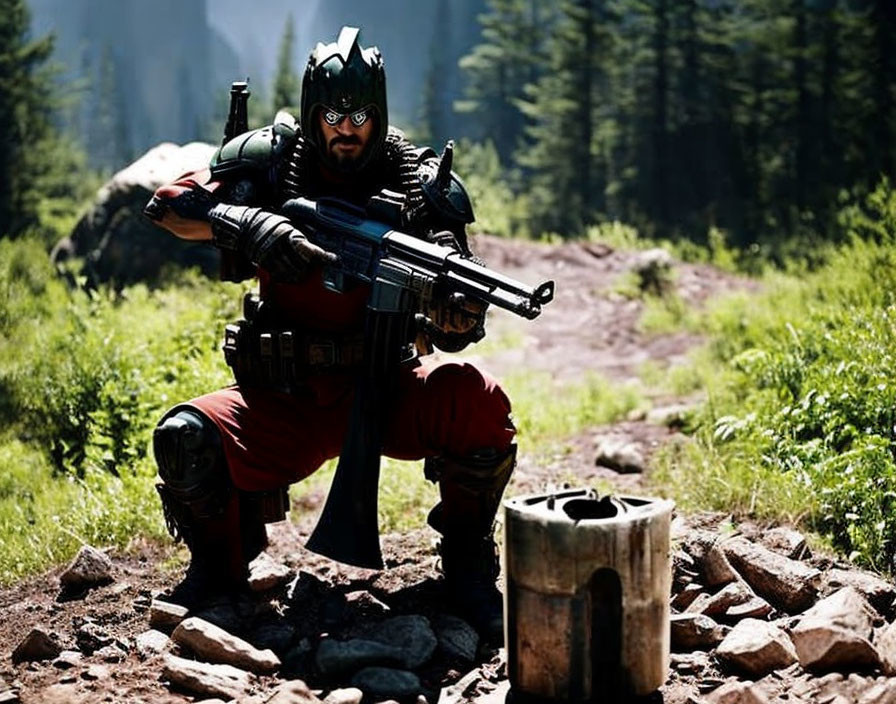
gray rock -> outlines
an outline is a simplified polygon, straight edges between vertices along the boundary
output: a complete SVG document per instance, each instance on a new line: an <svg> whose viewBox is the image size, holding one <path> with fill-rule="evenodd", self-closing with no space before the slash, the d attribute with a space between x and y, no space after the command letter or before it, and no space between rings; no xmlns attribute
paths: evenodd
<svg viewBox="0 0 896 704"><path fill-rule="evenodd" d="M880 658L875 648L869 641L872 631L873 611L861 595L851 587L846 587L816 604L813 608L807 611L792 630L791 637L798 653L801 665L808 670L825 672L833 670L849 670L875 667L880 664Z"/></svg>
<svg viewBox="0 0 896 704"><path fill-rule="evenodd" d="M440 617L436 624L436 633L439 647L443 653L450 657L470 662L475 659L479 643L478 633L465 620L446 614Z"/></svg>
<svg viewBox="0 0 896 704"><path fill-rule="evenodd" d="M725 540L722 544L722 548L731 565L744 579L757 594L765 599L774 607L789 613L799 613L811 605L816 599L821 582L821 571L790 559L740 537Z"/></svg>
<svg viewBox="0 0 896 704"><path fill-rule="evenodd" d="M91 664L81 675L82 678L89 681L108 681L111 677L111 672L109 668L103 665Z"/></svg>
<svg viewBox="0 0 896 704"><path fill-rule="evenodd" d="M138 160L116 174L101 188L88 212L80 219L70 236L57 243L50 255L54 263L61 263L74 257L84 260L83 272L91 282L98 283L112 280L121 285L139 282L155 282L166 266L200 267L209 277L218 274L219 254L206 243L189 242L173 236L143 216L142 211L156 189L187 172L207 165L215 148L210 145L194 143L183 146L167 143L153 148Z"/></svg>
<svg viewBox="0 0 896 704"><path fill-rule="evenodd" d="M321 642L315 655L316 665L323 675L330 677L337 676L357 671L365 667L373 665L403 665L405 661L405 653L401 647L377 641L357 638L346 641L340 641L328 638Z"/></svg>
<svg viewBox="0 0 896 704"><path fill-rule="evenodd" d="M368 616L379 616L384 615L390 611L390 607L366 590L358 590L356 591L347 593L345 596L348 606L355 609Z"/></svg>
<svg viewBox="0 0 896 704"><path fill-rule="evenodd" d="M876 684L862 693L857 700L857 704L896 704L896 681L891 680Z"/></svg>
<svg viewBox="0 0 896 704"><path fill-rule="evenodd" d="M889 582L873 574L857 570L831 569L825 576L823 588L825 592L832 592L846 586L852 587L864 597L877 613L889 618L896 616L894 612L894 600L896 600L896 586Z"/></svg>
<svg viewBox="0 0 896 704"><path fill-rule="evenodd" d="M103 627L93 621L88 621L79 627L75 635L76 642L80 650L88 655L96 651L111 645L116 641Z"/></svg>
<svg viewBox="0 0 896 704"><path fill-rule="evenodd" d="M13 689L7 689L7 690L0 692L0 704L20 704L21 701L19 695L18 691Z"/></svg>
<svg viewBox="0 0 896 704"><path fill-rule="evenodd" d="M350 687L331 690L323 700L324 704L360 704L363 697L363 692L360 688Z"/></svg>
<svg viewBox="0 0 896 704"><path fill-rule="evenodd" d="M320 700L309 688L305 682L301 680L293 680L281 683L270 697L263 700L265 704L318 704Z"/></svg>
<svg viewBox="0 0 896 704"><path fill-rule="evenodd" d="M877 615L859 592L851 587L844 587L833 594L818 602L813 607L802 614L799 625L813 620L850 630L865 638L870 638L872 631L874 619Z"/></svg>
<svg viewBox="0 0 896 704"><path fill-rule="evenodd" d="M791 559L798 560L804 559L809 556L809 552L805 537L802 533L785 526L779 526L761 532L759 538L764 546Z"/></svg>
<svg viewBox="0 0 896 704"><path fill-rule="evenodd" d="M717 534L706 531L697 530L692 533L684 546L687 553L691 555L697 569L702 576L702 581L707 587L714 588L724 586L736 581L737 575L720 547L720 539Z"/></svg>
<svg viewBox="0 0 896 704"><path fill-rule="evenodd" d="M670 635L672 651L678 653L696 650L708 650L715 647L724 640L727 631L711 618L703 614L687 613L671 615L670 620Z"/></svg>
<svg viewBox="0 0 896 704"><path fill-rule="evenodd" d="M430 659L436 649L438 641L427 619L419 615L404 615L391 618L373 627L365 634L365 638L390 645L400 650L404 666L409 669L415 669Z"/></svg>
<svg viewBox="0 0 896 704"><path fill-rule="evenodd" d="M189 660L168 654L164 656L162 676L173 684L198 694L223 697L228 700L237 699L249 692L252 682L250 673L226 664L210 664Z"/></svg>
<svg viewBox="0 0 896 704"><path fill-rule="evenodd" d="M879 655L882 669L884 674L891 677L896 676L896 621L883 627L875 631L873 641L875 647Z"/></svg>
<svg viewBox="0 0 896 704"><path fill-rule="evenodd" d="M634 443L627 439L611 435L597 438L595 464L606 467L620 473L626 474L631 473L641 473L645 471L646 461L640 448Z"/></svg>
<svg viewBox="0 0 896 704"><path fill-rule="evenodd" d="M678 403L654 408L648 411L646 415L647 422L657 425L663 425L669 427L678 428L682 427L688 422L689 418L697 412L700 406L695 403Z"/></svg>
<svg viewBox="0 0 896 704"><path fill-rule="evenodd" d="M63 670L72 668L80 665L83 659L83 655L80 651L74 650L63 650L52 662L53 666Z"/></svg>
<svg viewBox="0 0 896 704"><path fill-rule="evenodd" d="M687 585L674 596L671 602L671 606L678 611L682 611L688 608L699 595L704 592L705 587L698 583L692 583Z"/></svg>
<svg viewBox="0 0 896 704"><path fill-rule="evenodd" d="M199 656L214 662L229 664L256 673L269 673L279 669L281 660L271 650L258 650L249 643L198 617L190 617L181 622L171 635L172 640L182 646L188 648Z"/></svg>
<svg viewBox="0 0 896 704"><path fill-rule="evenodd" d="M97 650L92 654L96 657L107 663L118 663L125 659L127 655L127 652L117 645L113 643Z"/></svg>
<svg viewBox="0 0 896 704"><path fill-rule="evenodd" d="M293 624L286 622L275 622L262 624L253 630L247 639L253 645L260 650L269 649L277 653L282 653L289 649L296 634L296 629Z"/></svg>
<svg viewBox="0 0 896 704"><path fill-rule="evenodd" d="M139 634L135 638L135 647L138 657L144 660L163 652L168 645L169 639L167 635L155 629L152 629Z"/></svg>
<svg viewBox="0 0 896 704"><path fill-rule="evenodd" d="M12 662L15 663L51 660L55 658L61 653L62 649L59 644L57 635L39 627L34 627L12 652Z"/></svg>
<svg viewBox="0 0 896 704"><path fill-rule="evenodd" d="M402 699L423 693L424 689L420 680L414 672L378 667L369 667L363 669L354 675L351 680L351 685L360 689L375 701L387 699Z"/></svg>
<svg viewBox="0 0 896 704"><path fill-rule="evenodd" d="M786 668L797 661L797 654L787 634L774 624L754 619L744 619L735 626L718 647L716 651L717 657L738 670L745 672L754 677L761 677L775 670Z"/></svg>
<svg viewBox="0 0 896 704"><path fill-rule="evenodd" d="M708 695L707 700L710 704L768 704L768 698L758 686L749 682L730 682L723 685Z"/></svg>
<svg viewBox="0 0 896 704"><path fill-rule="evenodd" d="M273 560L266 552L261 552L249 565L249 572L248 583L251 589L256 592L264 592L284 585L292 579L293 573L289 567Z"/></svg>
<svg viewBox="0 0 896 704"><path fill-rule="evenodd" d="M243 632L244 620L233 604L225 602L225 603L214 604L196 612L195 614L191 614L217 626L230 633L238 633Z"/></svg>
<svg viewBox="0 0 896 704"><path fill-rule="evenodd" d="M710 596L710 597L701 608L701 612L709 616L717 617L726 613L731 607L748 603L757 597L743 581L735 581L727 585L717 593Z"/></svg>
<svg viewBox="0 0 896 704"><path fill-rule="evenodd" d="M112 573L112 562L104 552L85 544L79 551L73 561L60 577L60 582L63 589L68 592L76 592L100 585L107 584L113 580Z"/></svg>
<svg viewBox="0 0 896 704"><path fill-rule="evenodd" d="M852 631L815 620L799 623L792 633L791 637L799 657L800 664L806 669L815 672L827 672L832 670L871 669L880 665L880 658L876 650L869 640Z"/></svg>
<svg viewBox="0 0 896 704"><path fill-rule="evenodd" d="M167 632L172 630L187 616L188 608L158 599L153 599L150 606L149 623L151 628Z"/></svg>

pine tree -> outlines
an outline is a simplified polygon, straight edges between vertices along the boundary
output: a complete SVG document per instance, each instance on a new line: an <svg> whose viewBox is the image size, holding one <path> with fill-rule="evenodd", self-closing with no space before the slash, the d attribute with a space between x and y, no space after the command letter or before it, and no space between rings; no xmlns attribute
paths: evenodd
<svg viewBox="0 0 896 704"><path fill-rule="evenodd" d="M544 44L553 14L549 5L532 0L489 0L486 12L479 17L482 41L467 55L461 58L460 65L466 79L465 98L455 104L457 110L475 116L479 130L475 137L493 141L503 164L510 165L514 152L520 147L527 121L518 103L525 97L525 86L538 81L544 61Z"/></svg>
<svg viewBox="0 0 896 704"><path fill-rule="evenodd" d="M606 103L608 87L605 62L611 40L605 8L599 9L595 0L565 0L559 7L558 19L548 44L549 63L540 79L526 87L526 100L520 103L524 113L533 122L526 132L532 143L518 153L519 164L530 169L531 206L535 230L551 230L567 236L579 233L605 206L606 174L600 159L605 150L600 141L603 136L596 128L598 108Z"/></svg>
<svg viewBox="0 0 896 704"><path fill-rule="evenodd" d="M279 49L277 67L273 85L273 114L282 109L286 109L296 111L299 103L299 97L300 81L293 64L293 55L295 39L294 22L291 12L287 18Z"/></svg>
<svg viewBox="0 0 896 704"><path fill-rule="evenodd" d="M450 28L451 12L449 0L438 0L433 30L433 36L430 46L430 60L424 83L422 109L422 121L425 140L438 147L445 142L453 132L452 120L453 108L451 101L451 77L450 73L451 39Z"/></svg>
<svg viewBox="0 0 896 704"><path fill-rule="evenodd" d="M30 17L24 0L0 0L0 185L0 236L14 236L37 223L40 195L35 188L35 183L48 169L41 159L42 146L53 133L48 117L53 92L52 79L44 64L52 52L53 44L51 36L36 40L29 40L28 31Z"/></svg>

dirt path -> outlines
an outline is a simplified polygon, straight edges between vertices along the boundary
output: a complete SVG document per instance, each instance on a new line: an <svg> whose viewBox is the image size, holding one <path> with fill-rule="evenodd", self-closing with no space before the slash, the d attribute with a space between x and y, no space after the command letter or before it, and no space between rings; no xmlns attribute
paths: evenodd
<svg viewBox="0 0 896 704"><path fill-rule="evenodd" d="M0 679L0 693L11 687L23 702L200 702L201 698L169 687L160 675L159 657L142 658L133 640L147 629L147 610L153 594L177 581L179 568L166 569L175 554L183 558L183 549L137 542L127 552L114 554L115 582L74 601L58 602L58 570L0 592ZM515 341L508 349L466 356L498 375L524 370L544 372L558 384L574 383L590 370L620 382L635 377L644 361L674 365L699 341L686 334L645 337L637 326L643 303L615 293L618 280L638 263L638 253L613 252L594 244L571 244L555 247L483 237L476 239L475 248L494 268L531 283L550 278L557 282L556 300L532 324L507 314L495 314L490 321L490 337ZM311 649L324 631L345 637L357 631L358 625L382 615L384 605L391 614L418 613L437 618L441 611L432 532L424 531L382 537L388 570L379 573L343 567L307 552L302 545L314 521L304 509L300 523L273 525L271 553L301 575L292 591L259 601L242 631L258 640L262 625L272 632L279 628L284 677L299 677L325 692L343 683L323 680L315 671ZM594 465L596 429L590 429L567 441L565 450L556 456L523 457L509 493L538 492L557 486L559 476L576 476L584 486L598 479L610 480L622 493L639 490L639 475L620 475ZM471 700L498 691L505 680L499 652L481 647L475 662L461 662L439 655L420 673L424 684L434 692L482 666L486 673L465 696ZM10 654L33 626L40 626L57 635L65 649L79 649L82 654L66 667L46 661L12 665ZM677 293L690 305L744 284L707 266L674 265ZM611 429L650 451L664 441L670 432L666 427L632 419ZM97 650L86 633L99 629L122 653ZM258 703L276 680L262 678L256 685ZM685 701L679 690L664 692L666 704ZM359 591L375 598L353 598ZM669 404L677 399L663 398L656 401Z"/></svg>

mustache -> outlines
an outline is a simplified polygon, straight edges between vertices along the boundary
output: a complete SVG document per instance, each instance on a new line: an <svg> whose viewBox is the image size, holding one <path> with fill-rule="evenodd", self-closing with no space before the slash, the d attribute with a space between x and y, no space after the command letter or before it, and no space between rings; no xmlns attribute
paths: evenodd
<svg viewBox="0 0 896 704"><path fill-rule="evenodd" d="M333 146L340 143L347 144L356 144L360 146L361 142L360 138L354 135L341 135L334 137L330 140L329 145Z"/></svg>

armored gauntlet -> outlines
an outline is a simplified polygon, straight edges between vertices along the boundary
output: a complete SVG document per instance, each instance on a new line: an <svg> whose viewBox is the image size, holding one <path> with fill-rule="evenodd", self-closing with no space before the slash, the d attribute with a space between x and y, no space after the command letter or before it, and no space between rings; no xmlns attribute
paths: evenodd
<svg viewBox="0 0 896 704"><path fill-rule="evenodd" d="M336 255L315 245L285 217L257 208L219 204L210 209L209 216L215 245L222 249L241 252L254 264L269 272L275 280L294 280L303 278L314 266L336 263Z"/></svg>

